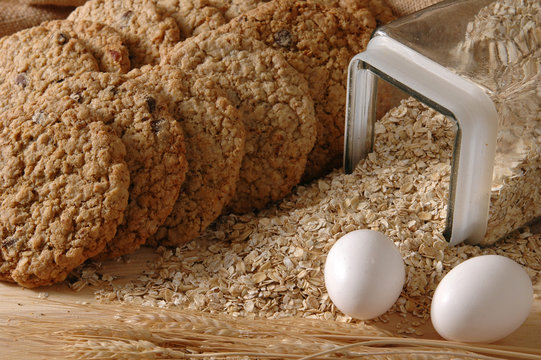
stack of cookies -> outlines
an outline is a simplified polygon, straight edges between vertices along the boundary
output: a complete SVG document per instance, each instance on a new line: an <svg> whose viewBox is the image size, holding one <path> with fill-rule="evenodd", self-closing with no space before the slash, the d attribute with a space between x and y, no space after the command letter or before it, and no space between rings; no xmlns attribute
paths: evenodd
<svg viewBox="0 0 541 360"><path fill-rule="evenodd" d="M211 0L91 0L71 13L67 20L53 21L0 39L0 279L31 288L64 280L70 271L90 257L109 258L131 253L143 244L177 246L195 238L223 212L241 213L261 209L283 198L301 181L306 182L323 175L340 164L342 156L347 65L350 59L365 47L377 23L389 21L392 15L380 0L350 1L313 0L233 1Z"/></svg>

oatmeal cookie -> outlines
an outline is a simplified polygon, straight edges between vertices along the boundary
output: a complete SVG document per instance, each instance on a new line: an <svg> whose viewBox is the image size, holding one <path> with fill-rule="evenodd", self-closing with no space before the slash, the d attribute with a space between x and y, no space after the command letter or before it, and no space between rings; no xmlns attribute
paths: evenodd
<svg viewBox="0 0 541 360"><path fill-rule="evenodd" d="M364 21L365 20L363 12L367 9L373 15L379 25L383 25L397 18L392 14L392 10L384 0L316 0L322 4L331 7L339 7L343 9ZM225 19L228 22L234 18L243 14L251 10L264 3L270 2L268 0L207 0L215 7L221 10Z"/></svg>
<svg viewBox="0 0 541 360"><path fill-rule="evenodd" d="M386 24L396 19L396 17L393 13L392 10L385 0L316 0L327 6L344 8L342 9L364 21L364 17L363 13L365 9L369 10L377 22L378 26Z"/></svg>
<svg viewBox="0 0 541 360"><path fill-rule="evenodd" d="M74 21L85 20L101 23L111 26L119 32L130 53L131 66L139 67L145 64L155 64L159 62L161 52L165 51L180 40L180 35L178 27L173 19L161 13L153 0L124 0L120 1L102 0L90 0L82 6L77 8L69 15L68 20Z"/></svg>
<svg viewBox="0 0 541 360"><path fill-rule="evenodd" d="M84 45L76 38L58 29L51 29L43 25L20 31L12 35L0 38L0 110L25 103L28 95L34 93L42 93L51 84L60 82L67 77L89 71L99 71L98 62Z"/></svg>
<svg viewBox="0 0 541 360"><path fill-rule="evenodd" d="M232 33L224 33L217 30L201 34L176 45L172 52L164 58L164 64L171 64L177 66L186 73L191 87L197 86L197 80L213 81L224 90L229 101L238 109L246 131L245 155L241 167L240 176L235 195L228 207L232 211L243 212L261 208L284 197L299 181L305 167L307 155L312 149L315 139L315 118L307 84L303 77L288 64L280 53L251 38Z"/></svg>
<svg viewBox="0 0 541 360"><path fill-rule="evenodd" d="M89 258L99 253L114 236L117 226L122 220L128 199L129 173L124 159L126 152L124 145L109 126L99 121L93 121L92 111L76 111L72 109L57 113L46 111L37 106L32 114L19 107L12 108L1 115L0 124L0 279L15 282L28 288L47 285L64 280L69 272Z"/></svg>
<svg viewBox="0 0 541 360"><path fill-rule="evenodd" d="M170 115L167 106L159 95L139 82L118 74L93 72L66 79L61 83L49 88L47 95L53 97L72 98L89 107L106 123L110 125L124 142L127 152L126 160L130 173L130 195L125 217L123 222L118 228L115 238L108 245L100 257L114 257L133 252L151 236L165 220L172 210L178 196L187 168L183 133L179 123Z"/></svg>
<svg viewBox="0 0 541 360"><path fill-rule="evenodd" d="M128 75L150 86L167 100L171 114L182 126L186 141L186 155L189 168L179 196L171 213L153 238L153 242L165 245L178 246L196 237L219 216L234 194L244 153L245 135L244 126L237 110L218 90L212 79L199 79L190 86L190 80L186 74L174 66L165 65L155 67L147 66L132 71Z"/></svg>
<svg viewBox="0 0 541 360"><path fill-rule="evenodd" d="M263 3L269 2L269 0L209 0L212 5L217 8L221 11L226 21L228 22L234 18L251 10Z"/></svg>
<svg viewBox="0 0 541 360"><path fill-rule="evenodd" d="M203 32L209 31L215 29L224 24L226 21L221 11L211 4L210 0L158 0L158 4L170 17L174 18L180 30L181 38L185 39Z"/></svg>
<svg viewBox="0 0 541 360"><path fill-rule="evenodd" d="M345 108L348 64L352 57L364 49L376 24L369 11L364 11L366 19L364 23L341 9L327 7L315 1L275 0L258 7L234 19L218 31L235 32L242 36L259 40L282 54L289 64L305 77L309 86L309 94L314 102L317 121L317 141L308 159L303 181L308 181L321 176L341 165L343 150Z"/></svg>
<svg viewBox="0 0 541 360"><path fill-rule="evenodd" d="M109 26L99 23L82 20L75 22L67 20L56 20L41 24L47 29L51 31L59 31L73 38L77 38L92 54L98 62L100 70L106 72L127 73L130 69L130 65L128 49L123 43L120 34L114 29Z"/></svg>

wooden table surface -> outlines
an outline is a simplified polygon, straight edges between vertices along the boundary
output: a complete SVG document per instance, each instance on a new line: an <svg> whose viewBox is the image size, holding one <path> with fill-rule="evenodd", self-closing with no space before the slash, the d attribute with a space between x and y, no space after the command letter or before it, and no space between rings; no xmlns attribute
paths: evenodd
<svg viewBox="0 0 541 360"><path fill-rule="evenodd" d="M70 316L77 316L71 311L66 311L59 307L59 302L71 304L96 304L97 302L94 298L95 289L88 287L79 292L72 291L64 282L50 287L34 289L24 289L12 284L0 283L0 326L7 323L15 317L20 316L45 318L49 315L57 314L62 311L67 320ZM519 329L509 336L495 344L535 349L541 351L541 284L536 284L534 305L528 318ZM130 257L130 264L125 264L114 261L103 262L103 271L119 277L114 281L119 284L134 279L145 267L145 263L152 260L155 256L150 249L141 249ZM429 323L419 327L423 334L420 338L429 339L441 339ZM391 321L386 324L378 323L375 327L394 332L398 314L396 318L391 317Z"/></svg>

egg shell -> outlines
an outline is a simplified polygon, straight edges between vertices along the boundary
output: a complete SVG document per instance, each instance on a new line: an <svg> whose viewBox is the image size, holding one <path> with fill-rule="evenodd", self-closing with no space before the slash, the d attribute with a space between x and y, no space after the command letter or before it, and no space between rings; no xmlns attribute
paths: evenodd
<svg viewBox="0 0 541 360"><path fill-rule="evenodd" d="M520 327L529 315L533 302L533 286L528 275L519 264L505 257L497 255L486 255L470 259L458 265L447 274L438 285L433 297L431 307L431 317L432 323L437 332L445 339L462 342L469 342L490 343L504 338Z"/></svg>
<svg viewBox="0 0 541 360"><path fill-rule="evenodd" d="M398 299L405 281L405 266L400 253L392 241L382 233L370 230L356 230L345 235L336 242L329 252L326 260L324 274L326 287L329 295L335 306L344 313L355 318L363 320L374 318L386 312Z"/></svg>

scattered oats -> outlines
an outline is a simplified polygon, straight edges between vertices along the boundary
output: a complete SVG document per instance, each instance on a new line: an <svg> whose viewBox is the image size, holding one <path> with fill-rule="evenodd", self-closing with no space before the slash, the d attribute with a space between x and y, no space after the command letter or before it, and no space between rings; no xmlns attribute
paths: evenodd
<svg viewBox="0 0 541 360"><path fill-rule="evenodd" d="M426 212L420 212L418 216L420 217L418 218L424 221L428 221L432 219L432 215L430 213Z"/></svg>
<svg viewBox="0 0 541 360"><path fill-rule="evenodd" d="M38 294L38 298L41 299L47 299L49 297L49 293L45 292L39 292Z"/></svg>
<svg viewBox="0 0 541 360"><path fill-rule="evenodd" d="M77 292L81 291L85 286L86 288L87 282L83 280L79 280L73 283L69 283L69 287L73 290Z"/></svg>
<svg viewBox="0 0 541 360"><path fill-rule="evenodd" d="M103 274L101 279L104 281L109 282L113 281L114 279L114 277L112 275L108 274Z"/></svg>

